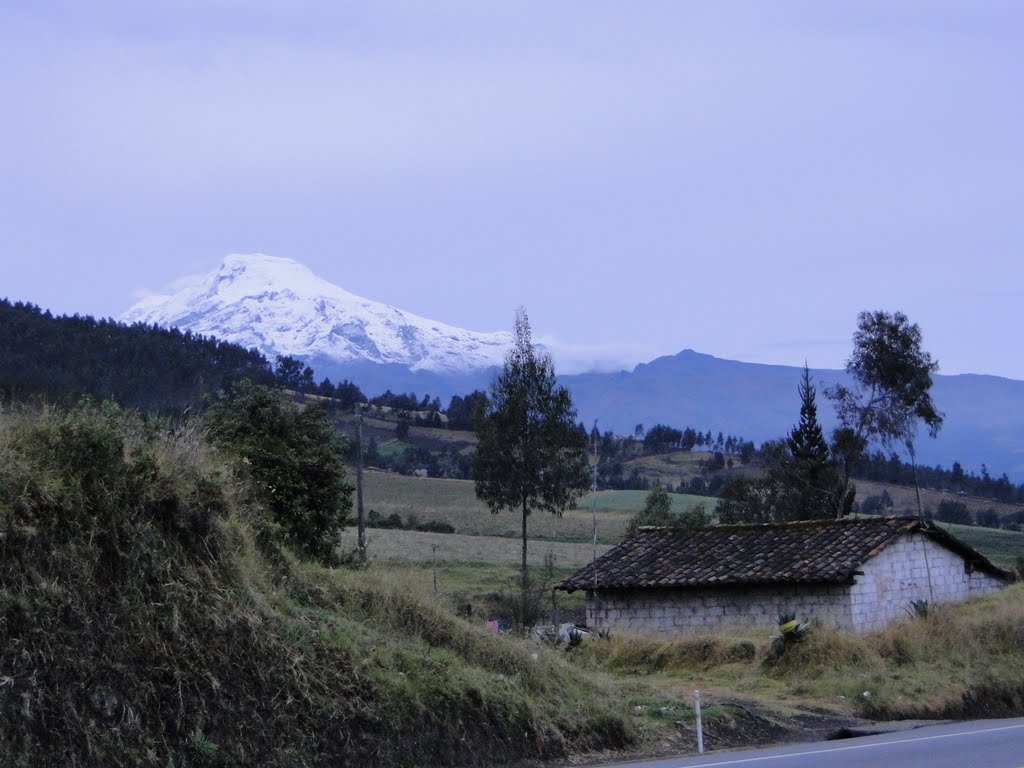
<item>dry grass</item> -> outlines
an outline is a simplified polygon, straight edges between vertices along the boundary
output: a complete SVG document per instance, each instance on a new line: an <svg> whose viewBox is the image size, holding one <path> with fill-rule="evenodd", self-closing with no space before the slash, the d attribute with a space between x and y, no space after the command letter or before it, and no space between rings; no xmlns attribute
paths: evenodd
<svg viewBox="0 0 1024 768"><path fill-rule="evenodd" d="M521 564L521 540L505 537L433 533L403 530L367 529L368 557L374 561L387 561L421 563L434 561L502 565L514 566ZM531 538L528 547L528 563L533 566L542 566L550 556L558 566L568 569L576 569L590 562L593 554L592 544L538 540ZM342 550L353 550L356 543L356 529L352 527L345 529L341 544ZM608 550L610 546L598 544L598 557Z"/></svg>
<svg viewBox="0 0 1024 768"><path fill-rule="evenodd" d="M1020 510L1020 505L1007 504L989 499L958 494L926 488L921 488L922 506L935 511L941 501L951 501L962 502L973 513L993 507L1000 516ZM868 496L881 495L883 490L887 491L894 503L893 509L897 514L909 509L916 514L916 498L913 486L905 486L880 483L864 480L856 480L858 500Z"/></svg>
<svg viewBox="0 0 1024 768"><path fill-rule="evenodd" d="M716 634L685 638L629 637L613 638L610 643L588 645L584 658L618 674L641 675L664 693L682 696L695 684L726 696L733 691L775 703L810 705L878 719L935 718L1020 715L1024 708L1024 585L1020 583L995 594L936 607L927 618L897 620L881 631L854 636L821 627L815 628L806 639L779 652L773 649L770 631Z"/></svg>
<svg viewBox="0 0 1024 768"><path fill-rule="evenodd" d="M589 644L588 649L592 657L608 669L623 673L644 674L655 672L703 671L737 663L744 664L752 662L757 653L757 643L752 640L724 634L706 634L697 636L668 638L650 638L635 636L614 637L610 642Z"/></svg>

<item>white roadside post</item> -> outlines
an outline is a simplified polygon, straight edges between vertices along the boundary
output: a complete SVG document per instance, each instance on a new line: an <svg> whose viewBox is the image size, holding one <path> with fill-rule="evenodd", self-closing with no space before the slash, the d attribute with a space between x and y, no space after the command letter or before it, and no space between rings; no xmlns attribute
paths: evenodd
<svg viewBox="0 0 1024 768"><path fill-rule="evenodd" d="M699 755L704 753L702 726L701 703L700 690L694 690L696 726L697 736L697 746Z"/></svg>

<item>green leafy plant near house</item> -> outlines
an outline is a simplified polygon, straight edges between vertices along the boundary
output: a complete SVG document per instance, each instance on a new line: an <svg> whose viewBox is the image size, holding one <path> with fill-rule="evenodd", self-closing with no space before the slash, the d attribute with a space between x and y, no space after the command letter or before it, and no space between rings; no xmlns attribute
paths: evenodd
<svg viewBox="0 0 1024 768"><path fill-rule="evenodd" d="M773 636L772 651L777 654L785 653L786 649L804 641L811 632L811 624L807 621L798 619L794 613L779 613L777 631Z"/></svg>
<svg viewBox="0 0 1024 768"><path fill-rule="evenodd" d="M906 609L906 613L913 619L923 619L928 617L929 613L929 604L928 600L922 599L916 599L911 601Z"/></svg>

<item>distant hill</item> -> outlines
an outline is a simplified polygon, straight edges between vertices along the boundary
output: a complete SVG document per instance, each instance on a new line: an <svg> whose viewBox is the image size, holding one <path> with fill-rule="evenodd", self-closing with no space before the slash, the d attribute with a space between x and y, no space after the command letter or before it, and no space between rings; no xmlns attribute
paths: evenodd
<svg viewBox="0 0 1024 768"><path fill-rule="evenodd" d="M30 304L0 300L0 388L58 396L88 394L148 410L188 406L235 378L246 376L266 383L272 379L270 364L259 351L187 331L76 316L56 317ZM632 371L562 375L559 380L571 390L580 420L589 427L597 418L601 430L632 435L636 424L684 426L739 436L756 443L783 436L798 419L797 386L802 369L725 360L688 350L636 366ZM966 470L978 473L984 463L994 478L1005 472L1013 483L1024 482L1024 382L984 375L935 376L934 399L947 418L937 441L924 437L917 443L921 464L949 467L958 460ZM306 358L318 378L349 379L370 395L390 391L435 395L446 405L451 396L486 388L498 370L494 366L455 371L413 370L399 363L379 364L364 360L344 362L312 354ZM827 429L835 422L823 389L846 378L844 371L812 370L819 393L819 416Z"/></svg>
<svg viewBox="0 0 1024 768"><path fill-rule="evenodd" d="M597 418L601 429L630 434L638 423L650 427L657 423L685 425L740 435L756 442L783 436L797 421L800 409L797 388L802 369L724 360L688 349L678 354L637 366L631 373L567 375L559 378L571 391L581 418L588 424ZM949 466L957 460L968 470L979 471L983 463L994 476L1004 472L1016 482L1024 481L1024 381L978 375L934 376L933 397L946 416L945 423L937 440L922 436L917 445L921 464ZM811 369L818 392L819 416L827 430L834 426L834 414L822 391L828 386L848 379L844 371Z"/></svg>
<svg viewBox="0 0 1024 768"><path fill-rule="evenodd" d="M581 421L589 428L596 418L601 431L610 430L618 434L632 434L639 423L648 428L660 423L681 428L685 426L739 436L757 443L784 436L799 419L797 386L803 369L797 367L758 364L727 360L689 350L636 366L632 371L561 375L558 380L571 391ZM1024 482L1024 381L975 374L934 377L933 395L946 420L937 440L922 435L917 444L921 465L950 467L958 460L967 471L979 473L984 463L994 478L1005 472L1014 483ZM399 365L375 366L367 363L321 368L325 361L312 361L318 375L326 369L333 378L348 377L368 393L385 390L439 396L446 405L450 396L488 387L498 369L468 371L457 375L412 371ZM819 417L827 431L835 426L835 416L823 390L834 383L849 381L844 370L812 369L811 373L818 392Z"/></svg>

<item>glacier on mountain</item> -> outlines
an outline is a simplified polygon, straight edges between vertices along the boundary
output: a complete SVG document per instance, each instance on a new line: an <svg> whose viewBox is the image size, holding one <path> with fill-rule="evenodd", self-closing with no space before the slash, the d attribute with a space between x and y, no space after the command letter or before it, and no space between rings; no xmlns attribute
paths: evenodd
<svg viewBox="0 0 1024 768"><path fill-rule="evenodd" d="M513 338L509 332L478 333L434 321L350 293L320 277L295 260L261 254L231 254L211 273L179 279L165 290L145 296L119 318L123 322L173 327L258 349L270 359L279 354L302 358L321 357L340 362L365 362L403 365L414 371L456 373L501 365Z"/></svg>

